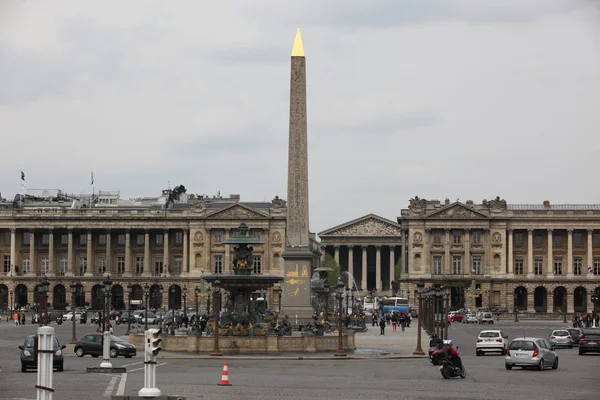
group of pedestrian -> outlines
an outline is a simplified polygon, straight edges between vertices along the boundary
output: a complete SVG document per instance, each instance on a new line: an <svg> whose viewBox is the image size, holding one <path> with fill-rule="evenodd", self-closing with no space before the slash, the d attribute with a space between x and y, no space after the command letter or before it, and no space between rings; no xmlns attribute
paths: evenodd
<svg viewBox="0 0 600 400"><path fill-rule="evenodd" d="M600 327L600 314L596 313L592 314L585 314L577 315L576 312L573 316L572 321L573 327L585 328Z"/></svg>
<svg viewBox="0 0 600 400"><path fill-rule="evenodd" d="M26 319L25 320L25 315L24 313L18 314L20 313L15 312L13 316L14 326L25 325Z"/></svg>
<svg viewBox="0 0 600 400"><path fill-rule="evenodd" d="M385 327L391 325L392 331L396 331L399 325L401 329L403 333L407 327L410 327L411 317L408 313L406 313L395 311L391 311L387 313L382 316L377 311L372 314L372 326L380 326L380 335L385 335Z"/></svg>

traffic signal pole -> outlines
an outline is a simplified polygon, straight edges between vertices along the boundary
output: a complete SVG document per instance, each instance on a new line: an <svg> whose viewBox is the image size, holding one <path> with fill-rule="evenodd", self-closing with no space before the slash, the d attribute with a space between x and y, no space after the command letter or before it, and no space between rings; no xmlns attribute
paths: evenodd
<svg viewBox="0 0 600 400"><path fill-rule="evenodd" d="M145 345L144 380L144 387L137 393L141 397L156 397L161 396L161 391L156 386L156 357L161 349L160 344L162 340L160 337L161 331L160 329L149 329L145 331Z"/></svg>

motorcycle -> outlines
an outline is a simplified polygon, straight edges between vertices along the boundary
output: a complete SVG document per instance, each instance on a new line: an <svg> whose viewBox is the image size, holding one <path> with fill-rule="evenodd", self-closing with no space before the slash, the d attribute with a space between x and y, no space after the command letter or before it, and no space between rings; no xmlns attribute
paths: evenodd
<svg viewBox="0 0 600 400"><path fill-rule="evenodd" d="M466 370L464 367L464 365L460 367L455 367L452 363L448 358L442 358L441 361L440 371L442 376L446 379L450 379L451 378L460 376L462 379L466 378Z"/></svg>
<svg viewBox="0 0 600 400"><path fill-rule="evenodd" d="M56 323L57 321L57 325L61 325L63 322L63 321L62 317L58 317L60 318L57 318Z"/></svg>
<svg viewBox="0 0 600 400"><path fill-rule="evenodd" d="M80 324L86 324L87 322L87 315L85 314L81 314L80 320Z"/></svg>
<svg viewBox="0 0 600 400"><path fill-rule="evenodd" d="M440 363L440 358L442 358L443 354L442 349L438 347L431 347L428 352L429 356L429 361L434 365L439 365Z"/></svg>

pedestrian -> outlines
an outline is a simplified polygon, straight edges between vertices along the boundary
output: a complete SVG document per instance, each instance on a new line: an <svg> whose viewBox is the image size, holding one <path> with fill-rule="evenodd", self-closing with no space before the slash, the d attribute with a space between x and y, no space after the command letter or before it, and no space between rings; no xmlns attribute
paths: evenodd
<svg viewBox="0 0 600 400"><path fill-rule="evenodd" d="M19 314L15 312L13 317L14 321L14 326L19 326L20 324Z"/></svg>
<svg viewBox="0 0 600 400"><path fill-rule="evenodd" d="M392 316L392 328L393 332L396 332L398 320L398 317L395 312Z"/></svg>
<svg viewBox="0 0 600 400"><path fill-rule="evenodd" d="M380 335L385 335L386 319L382 317L380 320L379 324L380 328Z"/></svg>
<svg viewBox="0 0 600 400"><path fill-rule="evenodd" d="M21 315L21 325L25 325L25 315L23 312Z"/></svg>

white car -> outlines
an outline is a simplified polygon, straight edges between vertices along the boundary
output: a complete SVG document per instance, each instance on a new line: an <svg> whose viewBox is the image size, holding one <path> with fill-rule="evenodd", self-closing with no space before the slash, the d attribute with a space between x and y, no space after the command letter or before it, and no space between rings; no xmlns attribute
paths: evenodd
<svg viewBox="0 0 600 400"><path fill-rule="evenodd" d="M481 315L479 319L479 324L483 324L485 323L490 324L494 324L493 316L491 313L487 312Z"/></svg>
<svg viewBox="0 0 600 400"><path fill-rule="evenodd" d="M71 312L68 313L63 315L63 320L66 321L72 321L73 317L73 313ZM79 321L81 318L82 313L80 312L75 312L75 321Z"/></svg>
<svg viewBox="0 0 600 400"><path fill-rule="evenodd" d="M462 322L465 323L478 323L478 320L476 314L471 313L466 315Z"/></svg>
<svg viewBox="0 0 600 400"><path fill-rule="evenodd" d="M479 356L483 355L487 352L499 352L504 356L508 347L508 336L504 334L501 330L484 330L479 333L476 345L476 355Z"/></svg>

